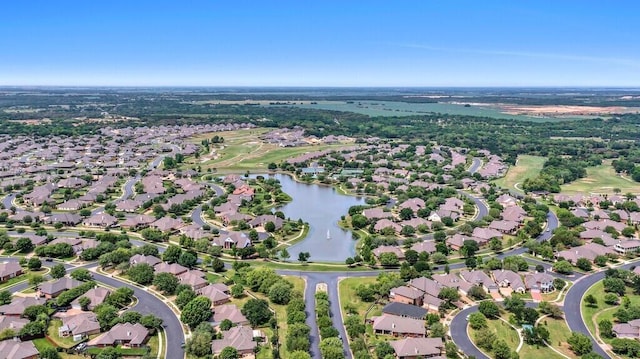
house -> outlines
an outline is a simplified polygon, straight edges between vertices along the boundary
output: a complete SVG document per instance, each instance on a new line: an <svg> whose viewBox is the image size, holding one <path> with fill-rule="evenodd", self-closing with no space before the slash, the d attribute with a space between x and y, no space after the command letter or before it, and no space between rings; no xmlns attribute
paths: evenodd
<svg viewBox="0 0 640 359"><path fill-rule="evenodd" d="M423 301L424 292L414 288L406 286L400 286L391 289L390 291L389 298L392 302L396 302L418 306L421 306Z"/></svg>
<svg viewBox="0 0 640 359"><path fill-rule="evenodd" d="M116 211L127 212L134 212L142 205L139 201L128 199L120 201L119 200L116 204Z"/></svg>
<svg viewBox="0 0 640 359"><path fill-rule="evenodd" d="M61 223L65 225L71 226L76 225L83 221L81 215L70 213L55 213L45 218L45 223L54 225L57 223Z"/></svg>
<svg viewBox="0 0 640 359"><path fill-rule="evenodd" d="M627 323L613 324L613 331L614 335L618 338L640 339L640 319L635 319L637 320L632 320Z"/></svg>
<svg viewBox="0 0 640 359"><path fill-rule="evenodd" d="M235 325L247 325L250 323L245 316L241 312L235 304L224 304L218 306L214 309L213 320L216 323L220 323L225 320L229 320Z"/></svg>
<svg viewBox="0 0 640 359"><path fill-rule="evenodd" d="M394 232L400 232L403 228L398 224L394 222L389 219L384 218L377 221L374 226L374 230L377 232L381 232L383 230L387 228L392 228Z"/></svg>
<svg viewBox="0 0 640 359"><path fill-rule="evenodd" d="M162 262L160 263L159 263L154 267L155 273L164 273L164 272L172 274L176 276L178 276L186 272L189 269L177 263L172 263L170 264L166 262Z"/></svg>
<svg viewBox="0 0 640 359"><path fill-rule="evenodd" d="M370 208L372 209L367 209L363 210L363 214L367 219L368 220L373 220L387 218L392 218L392 213L390 212L386 212L381 208Z"/></svg>
<svg viewBox="0 0 640 359"><path fill-rule="evenodd" d="M77 199L72 199L57 205L56 207L58 210L69 211L77 211L81 209L87 205L87 202L81 201Z"/></svg>
<svg viewBox="0 0 640 359"><path fill-rule="evenodd" d="M47 282L40 284L39 288L39 292L40 296L44 296L46 299L50 299L55 298L64 291L80 286L82 282L76 280L68 277L64 277L52 282Z"/></svg>
<svg viewBox="0 0 640 359"><path fill-rule="evenodd" d="M526 289L536 291L536 290L543 293L547 293L553 291L554 289L553 283L554 277L546 273L540 273L536 272L525 275L525 281Z"/></svg>
<svg viewBox="0 0 640 359"><path fill-rule="evenodd" d="M499 287L504 288L509 288L515 292L520 293L524 293L526 289L524 284L520 275L510 270L495 270L491 272L495 282Z"/></svg>
<svg viewBox="0 0 640 359"><path fill-rule="evenodd" d="M145 327L138 323L133 324L129 323L120 323L113 326L110 330L91 340L86 344L90 347L103 347L121 345L127 347L141 347L146 341L150 332Z"/></svg>
<svg viewBox="0 0 640 359"><path fill-rule="evenodd" d="M221 283L214 283L198 289L196 292L199 296L200 295L204 296L210 299L213 307L219 306L230 301L229 288L225 285Z"/></svg>
<svg viewBox="0 0 640 359"><path fill-rule="evenodd" d="M409 287L416 289L420 291L424 294L434 297L438 296L442 288L440 284L431 279L424 277L420 277L411 280L408 284Z"/></svg>
<svg viewBox="0 0 640 359"><path fill-rule="evenodd" d="M24 273L22 269L18 262L4 262L0 264L0 282L3 282L20 275Z"/></svg>
<svg viewBox="0 0 640 359"><path fill-rule="evenodd" d="M181 285L182 284L189 285L194 291L201 288L205 287L208 283L204 278L204 273L197 270L189 270L177 276Z"/></svg>
<svg viewBox="0 0 640 359"><path fill-rule="evenodd" d="M11 340L5 340L0 342L0 351L2 358L11 359L35 359L39 358L39 353L32 341L28 341L22 342Z"/></svg>
<svg viewBox="0 0 640 359"><path fill-rule="evenodd" d="M252 228L259 227L264 227L266 223L271 222L275 225L275 229L276 231L282 228L284 224L284 220L274 215L260 215L254 219L248 222L248 223Z"/></svg>
<svg viewBox="0 0 640 359"><path fill-rule="evenodd" d="M219 355L225 347L232 347L236 349L239 355L246 355L253 354L256 347L257 347L257 342L253 339L260 336L260 332L252 330L250 327L242 326L239 326L233 327L230 330L222 332L223 339L213 340L211 344L213 354Z"/></svg>
<svg viewBox="0 0 640 359"><path fill-rule="evenodd" d="M82 309L81 304L80 306L79 299L82 297L86 297L90 300L90 304L89 304L87 309L91 311L98 305L104 302L107 298L110 295L111 291L103 287L96 287L91 289L78 298L77 298L71 302L72 309Z"/></svg>
<svg viewBox="0 0 640 359"><path fill-rule="evenodd" d="M467 270L460 271L460 275L466 282L482 287L486 292L495 291L498 289L495 283L484 271L478 270L469 271Z"/></svg>
<svg viewBox="0 0 640 359"><path fill-rule="evenodd" d="M218 237L214 239L213 244L219 246L223 247L225 249L230 249L234 247L237 248L245 248L251 246L251 242L247 235L243 233L239 232L232 232L227 233L226 235L222 235L222 234Z"/></svg>
<svg viewBox="0 0 640 359"><path fill-rule="evenodd" d="M93 227L105 228L109 228L116 225L118 221L117 218L107 213L97 213L84 220L83 223L84 226Z"/></svg>
<svg viewBox="0 0 640 359"><path fill-rule="evenodd" d="M425 201L419 198L412 198L405 201L401 204L399 205L400 209L408 208L412 210L415 214L419 209L425 208Z"/></svg>
<svg viewBox="0 0 640 359"><path fill-rule="evenodd" d="M440 357L444 350L444 344L441 338L406 338L400 340L392 341L389 343L393 348L396 358L401 359L435 358Z"/></svg>
<svg viewBox="0 0 640 359"><path fill-rule="evenodd" d="M473 285L465 281L462 281L461 278L454 274L440 274L438 275L433 275L433 280L437 282L442 287L454 288L460 291L461 293L466 295L468 291Z"/></svg>
<svg viewBox="0 0 640 359"><path fill-rule="evenodd" d="M496 198L496 202L502 206L503 207L509 207L517 205L517 200L513 197L507 194L504 194Z"/></svg>
<svg viewBox="0 0 640 359"><path fill-rule="evenodd" d="M382 313L392 315L411 318L416 319L424 319L428 311L421 307L415 305L407 304L399 302L391 302L386 305L382 308Z"/></svg>
<svg viewBox="0 0 640 359"><path fill-rule="evenodd" d="M2 315L0 318L0 332L6 329L10 329L18 333L26 324L30 322L29 319L12 316L6 316Z"/></svg>
<svg viewBox="0 0 640 359"><path fill-rule="evenodd" d="M488 228L477 227L473 229L472 237L473 237L481 239L488 242L490 240L494 238L502 238L502 233L494 229Z"/></svg>
<svg viewBox="0 0 640 359"><path fill-rule="evenodd" d="M517 205L515 206L507 207L507 208L503 210L501 214L502 220L509 221L511 221L520 223L523 221L527 214L525 210L521 207Z"/></svg>
<svg viewBox="0 0 640 359"><path fill-rule="evenodd" d="M489 229L492 229L504 234L514 234L517 230L519 227L519 222L514 221L500 220L493 220L489 225Z"/></svg>
<svg viewBox="0 0 640 359"><path fill-rule="evenodd" d="M596 243L588 243L581 246L575 247L561 251L556 254L557 258L563 258L571 263L575 264L579 258L585 258L591 261L593 261L597 256L617 253L611 248L606 247Z"/></svg>
<svg viewBox="0 0 640 359"><path fill-rule="evenodd" d="M0 314L2 315L14 317L20 317L23 313L26 308L30 306L37 305L45 305L46 301L39 298L29 297L17 297L13 298L12 302L8 304L0 306Z"/></svg>
<svg viewBox="0 0 640 359"><path fill-rule="evenodd" d="M396 256L399 260L403 260L405 258L404 254L400 248L396 246L389 246L383 245L373 249L372 253L375 257L380 258L380 255L384 253L392 253L396 255Z"/></svg>
<svg viewBox="0 0 640 359"><path fill-rule="evenodd" d="M123 228L128 229L134 228L132 229L140 229L148 226L156 220L154 217L147 215L138 215L131 217L127 218L119 225Z"/></svg>
<svg viewBox="0 0 640 359"><path fill-rule="evenodd" d="M148 264L153 267L161 262L162 262L161 259L151 255L147 255L137 254L131 257L129 261L130 265L134 265L141 264L143 263Z"/></svg>
<svg viewBox="0 0 640 359"><path fill-rule="evenodd" d="M377 334L382 334L406 337L425 337L426 332L424 320L420 320L411 318L397 316L393 315L384 314L377 317L372 317L371 319L374 331Z"/></svg>
<svg viewBox="0 0 640 359"><path fill-rule="evenodd" d="M419 253L424 252L431 254L435 253L436 251L435 241L428 240L424 240L426 241L419 242L412 245L411 249Z"/></svg>
<svg viewBox="0 0 640 359"><path fill-rule="evenodd" d="M166 232L173 232L185 225L181 219L174 219L170 217L163 217L150 224L150 226L161 231Z"/></svg>
<svg viewBox="0 0 640 359"><path fill-rule="evenodd" d="M70 336L84 338L90 335L99 334L100 332L100 325L96 317L95 313L89 312L82 312L74 315L62 317L62 325L58 329L59 336L63 337Z"/></svg>
<svg viewBox="0 0 640 359"><path fill-rule="evenodd" d="M640 250L640 241L638 240L622 240L617 242L614 246L614 250L615 250L620 253L627 254L625 253L636 252Z"/></svg>
<svg viewBox="0 0 640 359"><path fill-rule="evenodd" d="M468 236L458 233L457 233L452 236L447 238L445 242L451 249L455 250L459 250L463 246L465 241L471 240L476 242L480 247L485 245L488 241L485 239L472 236Z"/></svg>

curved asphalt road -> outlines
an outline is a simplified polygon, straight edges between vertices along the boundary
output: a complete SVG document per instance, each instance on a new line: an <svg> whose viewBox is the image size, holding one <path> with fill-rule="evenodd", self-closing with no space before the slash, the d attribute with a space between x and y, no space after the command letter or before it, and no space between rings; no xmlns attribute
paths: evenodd
<svg viewBox="0 0 640 359"><path fill-rule="evenodd" d="M178 318L165 302L145 290L114 278L97 273L92 271L94 280L115 288L123 287L127 287L133 290L134 295L139 301L131 309L139 312L143 314L152 314L163 320L164 328L167 339L167 343L166 358L184 358L184 349L177 343L185 341L184 333L182 329L182 325ZM72 272L75 269L80 268L93 269L97 267L97 263L90 263L82 266L76 266L65 264L64 265L68 272ZM18 292L29 287L27 281L8 288L13 293ZM0 257L0 260L17 262L20 259L13 257ZM50 267L57 264L56 262L43 262L43 266Z"/></svg>

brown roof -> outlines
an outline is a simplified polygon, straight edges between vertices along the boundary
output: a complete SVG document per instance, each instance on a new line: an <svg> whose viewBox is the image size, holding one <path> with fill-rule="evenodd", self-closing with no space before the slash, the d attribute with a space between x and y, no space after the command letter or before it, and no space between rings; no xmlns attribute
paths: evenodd
<svg viewBox="0 0 640 359"><path fill-rule="evenodd" d="M213 318L214 322L219 323L226 319L230 320L233 324L244 324L249 323L247 319L240 311L235 304L225 304L216 307L214 311Z"/></svg>
<svg viewBox="0 0 640 359"><path fill-rule="evenodd" d="M377 331L388 331L394 333L418 335L425 336L425 321L411 318L397 316L393 315L384 314L380 316L372 318L373 320L373 329Z"/></svg>
<svg viewBox="0 0 640 359"><path fill-rule="evenodd" d="M22 342L18 342L11 340L6 340L1 342L0 343L0 351L2 358L11 359L21 359L35 357L39 356L39 352L31 341Z"/></svg>
<svg viewBox="0 0 640 359"><path fill-rule="evenodd" d="M119 323L110 329L108 332L104 333L88 342L88 346L109 345L113 345L118 341L129 343L135 345L140 345L144 343L149 333L145 327L138 323L133 324L129 323Z"/></svg>
<svg viewBox="0 0 640 359"><path fill-rule="evenodd" d="M216 340L212 341L212 349L213 353L218 354L226 347L229 346L234 348L239 351L247 351L252 350L258 345L253 339L253 331L250 327L238 326L239 327L234 327L227 331L222 332L223 339Z"/></svg>
<svg viewBox="0 0 640 359"><path fill-rule="evenodd" d="M397 357L429 357L440 354L444 346L443 342L441 338L406 338L401 340L391 341L390 344L394 350Z"/></svg>

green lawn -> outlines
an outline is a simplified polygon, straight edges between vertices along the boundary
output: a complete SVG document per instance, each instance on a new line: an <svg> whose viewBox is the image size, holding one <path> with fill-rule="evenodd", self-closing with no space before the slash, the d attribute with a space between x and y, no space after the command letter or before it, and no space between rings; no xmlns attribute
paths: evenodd
<svg viewBox="0 0 640 359"><path fill-rule="evenodd" d="M630 192L635 193L640 192L640 183L636 182L629 178L619 176L615 172L609 161L603 161L603 165L587 168L587 177L578 180L562 186L560 190L564 193L613 193L614 188L620 189L622 194Z"/></svg>
<svg viewBox="0 0 640 359"><path fill-rule="evenodd" d="M563 359L563 357L555 352L550 348L546 346L542 345L543 346L537 346L529 345L525 343L518 354L520 359L537 359L541 358L550 359Z"/></svg>
<svg viewBox="0 0 640 359"><path fill-rule="evenodd" d="M62 321L58 319L53 319L50 323L48 328L47 333L50 339L59 347L67 349L72 347L79 343L73 340L73 336L61 337L58 334L58 328L62 325Z"/></svg>
<svg viewBox="0 0 640 359"><path fill-rule="evenodd" d="M566 342L572 333L568 327L564 319L555 319L548 317L541 320L540 324L544 326L549 331L550 335L550 340L548 344L550 345L564 354L572 358L577 358L577 356L569 349L570 345Z"/></svg>
<svg viewBox="0 0 640 359"><path fill-rule="evenodd" d="M592 286L585 294L585 296L591 294L597 299L597 307L588 307L583 299L581 304L582 316L590 332L595 336L596 323L603 319L608 319L614 322L614 314L618 305L609 305L604 302L604 297L605 295L603 283L604 282L600 281ZM631 305L637 306L640 305L640 296L634 295L632 289L626 287L626 296L630 299ZM610 341L610 339L603 339L606 343Z"/></svg>
<svg viewBox="0 0 640 359"><path fill-rule="evenodd" d="M546 160L546 157L523 155L519 155L515 166L511 166L505 176L494 181L494 183L501 187L509 189L518 189L514 186L518 183L522 184L525 179L537 176Z"/></svg>
<svg viewBox="0 0 640 359"><path fill-rule="evenodd" d="M488 328L484 329L480 329L480 331L490 330L496 334L496 338L504 340L509 346L513 350L515 351L519 344L519 337L517 332L507 323L501 320L497 319L493 319L491 320L487 320L487 324ZM475 338L478 331L473 329L469 326L469 330L470 338L475 342ZM486 352L486 349L482 349L482 350Z"/></svg>
<svg viewBox="0 0 640 359"><path fill-rule="evenodd" d="M343 317L346 317L345 306L350 305L354 306L360 316L364 317L365 313L374 303L364 302L355 294L356 287L361 284L371 284L376 282L376 277L358 277L356 278L347 278L340 281L338 289L341 307ZM379 315L381 310L381 305L377 305L370 313L369 316L374 315Z"/></svg>

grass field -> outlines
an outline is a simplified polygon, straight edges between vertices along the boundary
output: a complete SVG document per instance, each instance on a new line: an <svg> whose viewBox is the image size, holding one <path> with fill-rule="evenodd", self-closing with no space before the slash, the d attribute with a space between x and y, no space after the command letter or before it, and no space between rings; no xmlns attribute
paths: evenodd
<svg viewBox="0 0 640 359"><path fill-rule="evenodd" d="M561 186L562 193L613 193L614 188L620 189L621 193L624 194L629 192L634 193L640 193L640 183L636 182L629 178L617 175L614 170L609 161L604 161L602 165L587 168L587 177L578 180L568 184Z"/></svg>
<svg viewBox="0 0 640 359"><path fill-rule="evenodd" d="M520 189L515 185L519 183L522 184L525 179L537 176L546 160L546 157L523 155L519 155L515 166L510 167L506 175L505 176L494 181L494 183L501 187L509 189Z"/></svg>
<svg viewBox="0 0 640 359"><path fill-rule="evenodd" d="M309 152L319 151L331 148L337 149L351 146L351 144L314 145L282 148L277 145L263 142L259 137L270 129L253 129L223 132L200 135L190 139L191 142L198 143L205 139L218 135L224 137L224 143L221 148L215 148L215 158L208 154L202 155L199 159L191 158L186 162L188 167L201 166L203 170L215 168L217 173L243 173L247 171L266 171L269 163L279 163L289 158Z"/></svg>
<svg viewBox="0 0 640 359"><path fill-rule="evenodd" d="M583 319L589 330L595 338L596 332L596 323L603 319L608 319L613 322L615 310L620 305L609 305L604 302L605 291L604 290L603 282L601 281L592 286L585 294L585 296L591 294L597 299L597 307L588 307L583 299L581 306ZM630 299L631 305L636 306L640 305L640 296L634 295L632 289L627 287L625 295ZM606 342L610 342L610 339L601 339Z"/></svg>
<svg viewBox="0 0 640 359"><path fill-rule="evenodd" d="M541 324L545 326L548 330L550 334L550 340L548 344L561 352L565 355L572 358L578 358L572 350L571 352L570 345L566 342L572 333L564 319L554 319L549 317L541 320Z"/></svg>
<svg viewBox="0 0 640 359"><path fill-rule="evenodd" d="M373 303L363 302L359 298L355 293L355 288L361 284L372 284L376 282L376 277L360 277L358 278L347 278L340 281L338 290L343 318L346 318L345 306L350 305L355 307L359 315L363 317L366 312ZM377 308L374 308L369 315L379 315L382 307L381 305L376 305Z"/></svg>
<svg viewBox="0 0 640 359"><path fill-rule="evenodd" d="M487 329L480 329L480 331L488 330L495 333L497 339L501 339L505 341L514 352L518 346L520 342L518 334L509 324L501 320L497 319L493 319L491 320L487 320ZM478 331L473 329L469 326L469 330L470 338L475 342L475 338ZM486 349L482 349L482 350L486 352Z"/></svg>

